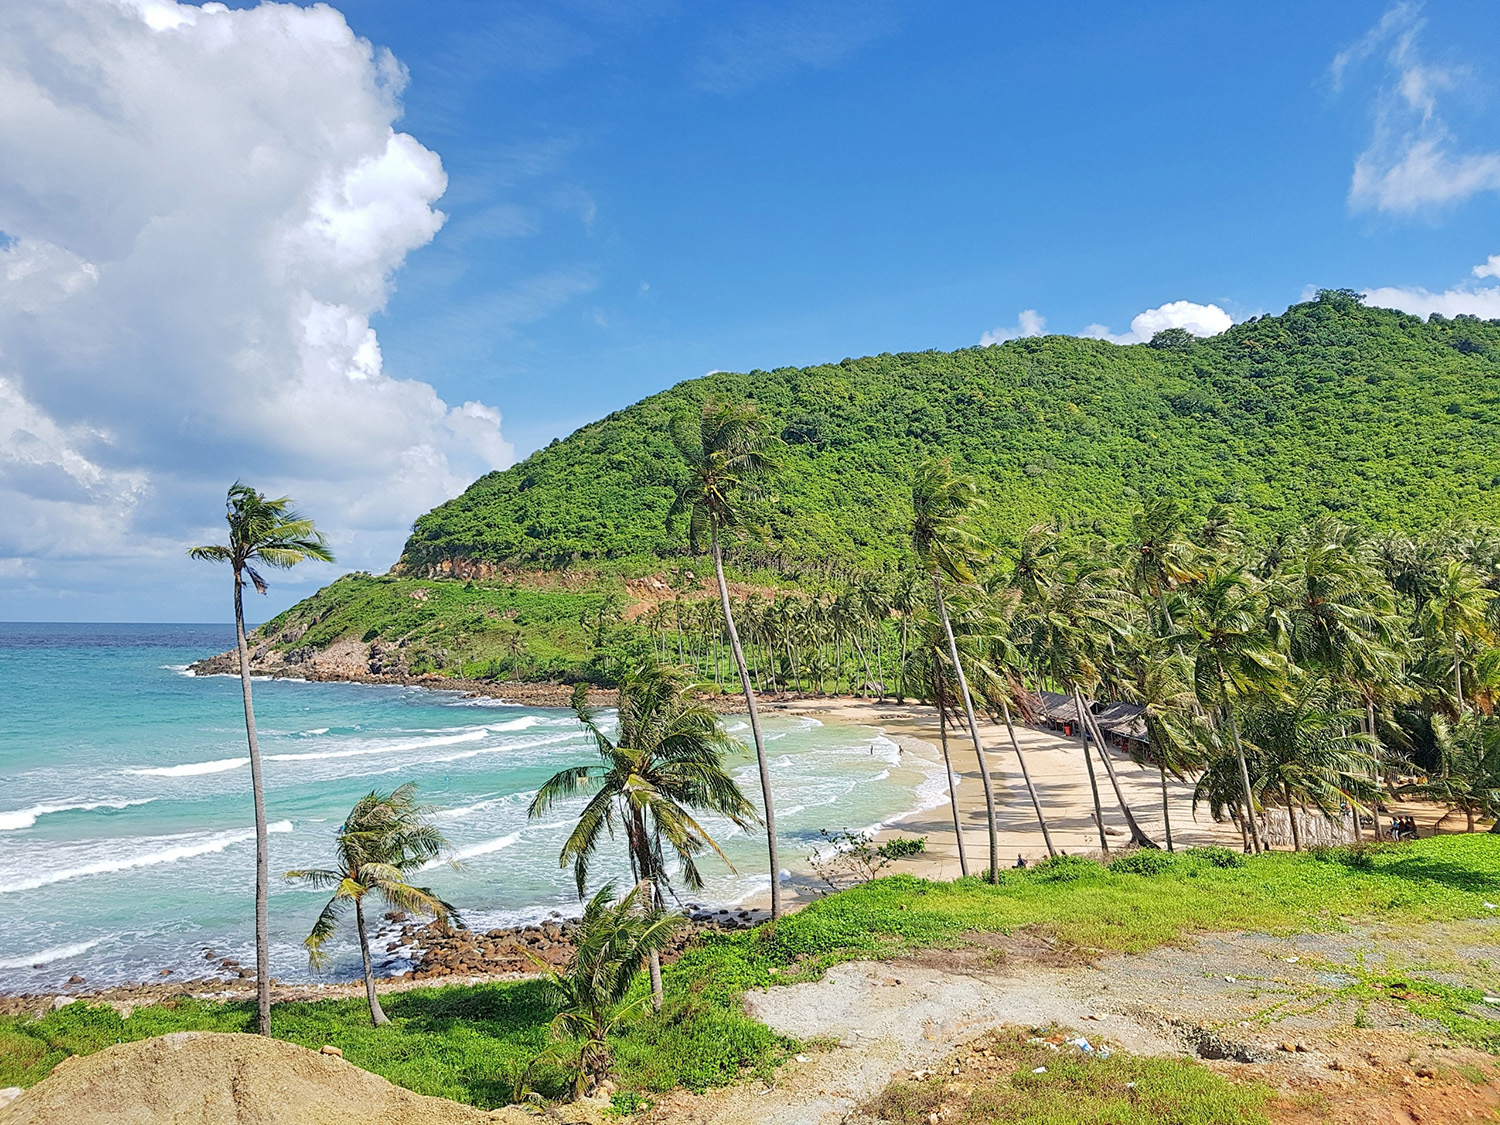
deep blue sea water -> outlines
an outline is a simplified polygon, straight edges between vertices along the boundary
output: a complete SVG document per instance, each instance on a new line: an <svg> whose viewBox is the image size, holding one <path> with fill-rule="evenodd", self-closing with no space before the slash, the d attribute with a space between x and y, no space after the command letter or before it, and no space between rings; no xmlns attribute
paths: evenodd
<svg viewBox="0 0 1500 1125"><path fill-rule="evenodd" d="M157 979L161 968L201 976L204 947L253 963L253 814L238 678L189 676L185 664L232 646L232 626L0 623L0 990L54 988L76 973L92 984ZM528 821L524 810L541 781L563 765L588 761L593 751L570 713L413 688L256 679L254 693L266 775L273 880L270 908L274 974L287 980L310 977L301 942L325 899L275 878L284 869L324 864L343 814L364 793L416 780L465 865L461 871L442 866L428 873L430 884L477 925L493 926L578 908L570 871L560 871L556 858L576 807L560 806L541 821ZM771 718L768 723L785 867L812 849L819 829L870 826L930 800L932 784L871 728L825 726L812 719ZM708 861L711 883L696 901L730 903L767 888L762 837L708 822L740 873ZM358 975L357 953L348 941L336 941L328 979ZM749 748L733 764L747 796L759 800ZM601 878L626 874L623 853L608 852L595 867Z"/></svg>

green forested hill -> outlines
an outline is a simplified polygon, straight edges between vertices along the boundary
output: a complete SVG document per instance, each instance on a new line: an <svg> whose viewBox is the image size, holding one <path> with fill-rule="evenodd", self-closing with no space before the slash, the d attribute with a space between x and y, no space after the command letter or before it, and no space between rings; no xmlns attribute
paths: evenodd
<svg viewBox="0 0 1500 1125"><path fill-rule="evenodd" d="M1362 306L1352 293L1326 290L1317 300L1246 322L1206 341L1175 330L1133 347L1056 335L946 353L887 354L809 368L717 374L683 383L577 431L504 472L492 473L417 521L401 560L409 573L430 573L446 559L547 566L570 564L630 568L681 550L681 534L664 526L678 460L668 435L671 419L710 396L751 397L775 422L788 446L768 515L769 539L740 550L798 560L830 560L858 566L896 561L904 552L910 466L923 455L940 450L982 481L991 532L1001 537L1052 515L1111 528L1143 497L1161 494L1232 504L1247 531L1269 534L1323 509L1377 527L1419 528L1456 514L1500 523L1500 322L1418 317Z"/></svg>

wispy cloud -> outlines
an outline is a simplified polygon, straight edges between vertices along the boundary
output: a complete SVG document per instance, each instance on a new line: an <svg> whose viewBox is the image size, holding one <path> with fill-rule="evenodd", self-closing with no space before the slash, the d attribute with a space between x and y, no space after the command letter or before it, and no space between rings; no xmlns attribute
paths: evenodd
<svg viewBox="0 0 1500 1125"><path fill-rule="evenodd" d="M897 20L894 6L884 0L824 0L812 3L762 3L745 8L736 18L709 36L691 67L692 80L702 89L716 94L733 94L763 83L775 81L794 71L831 67L896 30Z"/></svg>
<svg viewBox="0 0 1500 1125"><path fill-rule="evenodd" d="M1457 136L1439 111L1439 96L1471 93L1477 78L1468 66L1432 64L1421 52L1418 39L1425 25L1419 3L1403 0L1389 8L1372 29L1333 59L1329 72L1336 90L1345 88L1353 71L1373 58L1383 57L1386 73L1374 97L1372 137L1368 146L1356 159L1349 194L1352 207L1408 214L1462 201L1478 193L1500 189L1500 151L1464 151Z"/></svg>

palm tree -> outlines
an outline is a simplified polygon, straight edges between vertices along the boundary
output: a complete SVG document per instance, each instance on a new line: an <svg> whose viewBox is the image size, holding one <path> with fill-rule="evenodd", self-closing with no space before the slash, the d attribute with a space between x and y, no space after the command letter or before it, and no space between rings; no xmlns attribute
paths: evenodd
<svg viewBox="0 0 1500 1125"><path fill-rule="evenodd" d="M314 969L326 964L324 946L345 910L352 902L362 958L367 997L373 1024L379 1026L389 1023L377 997L363 906L365 895L373 893L394 909L447 921L457 921L456 910L429 889L409 884L408 876L447 852L449 843L429 819L433 808L415 804L416 783L405 783L387 795L373 791L355 803L335 838L335 867L286 871L284 878L320 889L333 888L333 893L304 942Z"/></svg>
<svg viewBox="0 0 1500 1125"><path fill-rule="evenodd" d="M1467 831L1474 832L1478 815L1497 818L1491 831L1500 833L1500 726L1493 717L1469 713L1452 725L1441 714L1433 716L1432 727L1439 760L1437 768L1423 780L1403 787L1405 792L1444 804L1465 814Z"/></svg>
<svg viewBox="0 0 1500 1125"><path fill-rule="evenodd" d="M1012 577L1025 573L1020 595L1030 600L1023 623L1030 653L1037 666L1072 697L1103 850L1109 851L1089 742L1098 753L1130 833L1131 842L1148 848L1157 846L1140 827L1128 803L1086 697L1100 681L1110 646L1125 637L1134 604L1128 592L1117 584L1117 574L1098 556L1084 551L1028 547L1023 543L1021 560L1027 560L1026 571L1015 570ZM1032 528L1027 539L1057 535L1050 529Z"/></svg>
<svg viewBox="0 0 1500 1125"><path fill-rule="evenodd" d="M936 608L941 622L980 771L986 807L989 849L989 881L998 882L998 843L993 785L974 713L973 703L943 592L943 578L971 586L975 580L972 565L985 551L969 525L980 499L972 482L954 474L948 458L926 460L918 469L912 491L913 519L910 536L917 563L927 574L933 586Z"/></svg>
<svg viewBox="0 0 1500 1125"><path fill-rule="evenodd" d="M1149 761L1156 766L1159 772L1165 840L1168 851L1175 851L1171 827L1167 779L1169 773L1178 780L1184 780L1188 772L1202 767L1204 737L1203 722L1188 681L1190 673L1184 660L1175 654L1164 658L1141 652L1128 664L1134 674L1120 680L1121 694L1142 706L1140 717L1145 730Z"/></svg>
<svg viewBox="0 0 1500 1125"><path fill-rule="evenodd" d="M1461 667L1464 643L1488 640L1491 634L1487 613L1495 594L1484 585L1478 571L1460 559L1449 559L1436 577L1434 588L1422 608L1419 619L1424 632L1430 637L1444 640L1451 654L1456 714L1461 716L1466 709Z"/></svg>
<svg viewBox="0 0 1500 1125"><path fill-rule="evenodd" d="M258 567L287 569L307 559L332 563L333 556L312 521L295 512L288 497L271 500L249 486L237 482L230 487L226 501L229 543L194 547L187 553L196 560L229 563L232 569L237 648L252 781L257 852L255 914L258 1033L270 1036L270 973L268 931L269 858L264 788L253 706L249 655L244 620L242 592L247 580L262 595L269 589Z"/></svg>
<svg viewBox="0 0 1500 1125"><path fill-rule="evenodd" d="M1354 731L1354 713L1329 707L1323 686L1308 682L1286 698L1262 694L1243 710L1244 738L1257 749L1256 760L1261 773L1259 790L1286 808L1295 851L1303 847L1297 815L1298 807L1314 806L1330 820L1337 818L1345 804L1368 803L1376 790L1368 778L1373 761L1366 751L1370 740L1362 731Z"/></svg>
<svg viewBox="0 0 1500 1125"><path fill-rule="evenodd" d="M738 529L748 520L747 504L763 496L775 465L766 423L752 403L728 404L710 401L704 404L695 427L689 419L680 418L672 433L689 470L677 493L668 518L687 515L690 545L696 552L706 531L714 564L724 622L746 702L761 783L770 870L773 920L781 915L780 871L772 788L755 695L735 622L724 572L721 537Z"/></svg>
<svg viewBox="0 0 1500 1125"><path fill-rule="evenodd" d="M686 686L668 671L652 665L629 675L619 689L618 736L612 740L599 725L599 714L587 705L587 684L577 685L573 697L574 713L595 741L600 763L568 767L556 773L539 789L528 810L529 817L542 816L557 800L585 792L593 793L561 851L559 865L573 864L580 899L585 893L590 862L604 834L613 836L617 818L625 834L632 875L644 889L649 907L660 908L669 889L664 841L680 862L683 881L690 889L702 888L703 880L694 858L708 847L729 863L719 847L691 813L703 809L723 815L741 829L755 824L754 810L724 768L722 759L739 746L723 729L717 715L692 699ZM651 955L652 994L659 1008L662 996L659 959Z"/></svg>
<svg viewBox="0 0 1500 1125"><path fill-rule="evenodd" d="M613 1060L607 1036L643 1009L649 996L628 999L644 960L659 959L661 949L670 941L677 919L648 904L641 910L643 885L636 886L620 902L614 902L614 884L608 884L590 898L574 936L575 948L565 969L559 972L538 961L561 1006L551 1023L552 1036L580 1040L582 1044L574 1095L585 1097L608 1078Z"/></svg>
<svg viewBox="0 0 1500 1125"><path fill-rule="evenodd" d="M1271 647L1262 625L1261 603L1252 579L1240 566L1210 568L1196 588L1188 621L1173 639L1185 642L1194 658L1194 681L1201 699L1215 708L1218 729L1228 731L1239 769L1243 801L1243 812L1254 852L1262 849L1250 776L1235 718L1231 694L1265 683L1285 670L1286 660Z"/></svg>

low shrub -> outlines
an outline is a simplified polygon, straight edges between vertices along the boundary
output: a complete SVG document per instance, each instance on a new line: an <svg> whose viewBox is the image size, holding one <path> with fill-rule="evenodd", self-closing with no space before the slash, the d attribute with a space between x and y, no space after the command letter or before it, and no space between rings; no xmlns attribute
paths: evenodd
<svg viewBox="0 0 1500 1125"><path fill-rule="evenodd" d="M1151 876L1158 875L1170 870L1176 865L1177 859L1174 854L1152 848L1140 848L1116 858L1109 865L1110 872Z"/></svg>
<svg viewBox="0 0 1500 1125"><path fill-rule="evenodd" d="M1038 863L1032 870L1033 878L1054 882L1068 882L1097 876L1104 873L1104 869L1100 863L1086 857L1061 854Z"/></svg>
<svg viewBox="0 0 1500 1125"><path fill-rule="evenodd" d="M1231 869L1244 866L1245 859L1243 855L1225 847L1213 845L1188 848L1184 854L1202 861L1213 867L1221 869Z"/></svg>

